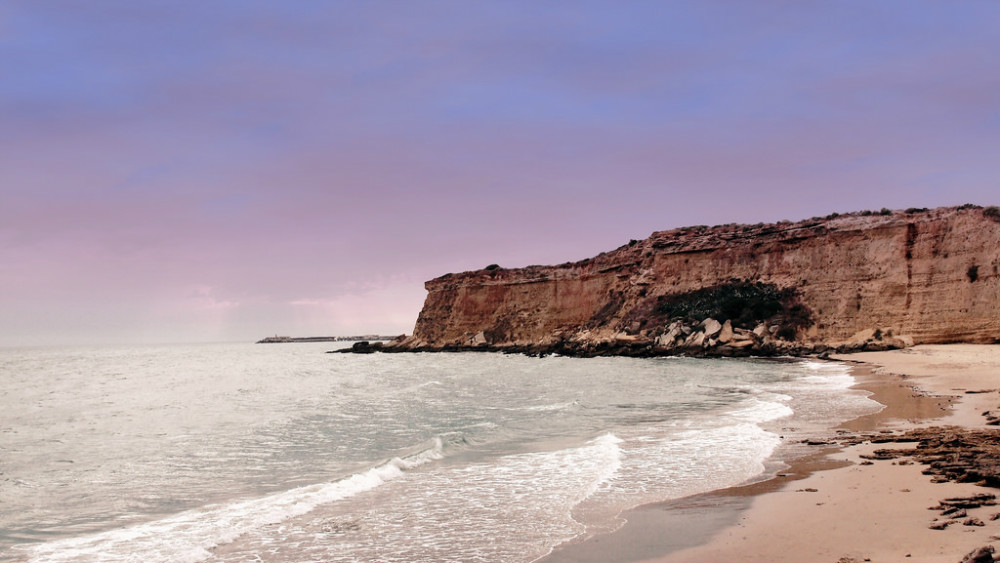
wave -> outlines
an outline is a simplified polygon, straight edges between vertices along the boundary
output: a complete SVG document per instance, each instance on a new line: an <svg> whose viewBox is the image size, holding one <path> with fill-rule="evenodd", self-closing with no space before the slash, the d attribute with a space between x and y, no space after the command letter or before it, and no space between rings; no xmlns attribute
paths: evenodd
<svg viewBox="0 0 1000 563"><path fill-rule="evenodd" d="M211 505L188 511L160 520L85 536L13 548L24 553L30 563L58 562L62 563L98 561L110 563L141 561L155 561L165 563L195 563L211 556L212 550L256 529L276 524L307 513L322 505L348 498L370 490L399 477L405 472L444 457L442 439L434 438L430 447L408 456L394 458L360 473L332 482L300 487L260 498L224 505Z"/></svg>

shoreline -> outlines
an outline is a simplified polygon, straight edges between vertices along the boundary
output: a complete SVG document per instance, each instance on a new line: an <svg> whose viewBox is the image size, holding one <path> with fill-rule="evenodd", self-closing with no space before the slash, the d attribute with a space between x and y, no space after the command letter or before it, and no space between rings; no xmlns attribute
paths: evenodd
<svg viewBox="0 0 1000 563"><path fill-rule="evenodd" d="M914 450L916 436L906 434L928 428L955 427L956 432L990 429L983 412L1000 407L1000 345L924 345L887 352L864 352L831 358L849 365L856 384L886 408L830 428L838 435L831 443L816 445L812 455L784 461L789 467L764 480L684 498L637 507L621 514L627 522L615 532L565 543L538 561L546 563L601 561L664 563L707 561L901 561L956 562L975 549L995 543L1000 548L1000 520L991 520L1000 507L987 505L963 511L969 515L958 520L927 509L944 499L998 493L996 489L924 475L927 468ZM931 529L930 525L944 525L946 529Z"/></svg>

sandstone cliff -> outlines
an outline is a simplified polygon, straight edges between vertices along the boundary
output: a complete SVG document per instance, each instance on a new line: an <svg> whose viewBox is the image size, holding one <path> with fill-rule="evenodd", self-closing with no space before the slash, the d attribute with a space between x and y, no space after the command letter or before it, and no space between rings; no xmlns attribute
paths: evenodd
<svg viewBox="0 0 1000 563"><path fill-rule="evenodd" d="M738 355L757 353L820 352L828 348L845 349L897 347L915 343L1000 342L1000 211L968 205L954 208L852 213L789 223L692 227L654 233L648 238L580 262L510 269L491 267L479 271L445 275L425 283L428 294L412 336L386 345L394 350L496 349L587 354L606 353L660 354L679 353Z"/></svg>

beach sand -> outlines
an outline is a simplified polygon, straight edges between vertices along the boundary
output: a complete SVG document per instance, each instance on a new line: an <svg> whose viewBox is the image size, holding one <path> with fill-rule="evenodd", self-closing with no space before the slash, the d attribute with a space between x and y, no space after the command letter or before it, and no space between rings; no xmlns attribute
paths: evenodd
<svg viewBox="0 0 1000 563"><path fill-rule="evenodd" d="M838 447L818 446L815 455L795 461L775 479L661 504L640 507L623 515L628 522L617 532L562 546L542 561L755 562L960 562L967 553L981 546L994 545L1000 550L1000 520L989 519L1000 512L1000 505L967 509L964 517L952 519L933 509L943 499L996 493L1000 491L970 483L944 482L922 473L927 467L904 457L871 461L863 458L880 449L912 449L915 443L871 443L863 438L879 432L897 434L913 429L954 425L967 429L994 430L982 413L1000 408L1000 345L919 345L905 350L858 353L835 358L852 363L860 387L873 393L872 398L888 406L880 413L849 422L841 428L844 437L855 436L857 444ZM930 529L931 524L948 520L953 523L942 530ZM973 517L982 525L963 525Z"/></svg>

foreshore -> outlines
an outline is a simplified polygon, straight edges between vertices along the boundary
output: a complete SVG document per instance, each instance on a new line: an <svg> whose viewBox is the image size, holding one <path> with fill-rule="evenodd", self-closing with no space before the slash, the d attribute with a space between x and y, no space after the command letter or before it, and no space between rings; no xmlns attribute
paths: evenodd
<svg viewBox="0 0 1000 563"><path fill-rule="evenodd" d="M835 440L817 446L813 455L790 461L790 467L769 480L660 504L639 507L623 515L628 522L617 532L562 546L541 561L619 561L661 563L730 561L735 562L958 562L980 546L1000 545L1000 504L986 496L973 501L946 501L1000 493L997 489L1000 431L990 424L994 411L1000 411L1000 345L922 345L902 350L859 353L833 357L851 364L859 388L872 392L873 399L887 406L881 412L848 422L836 428Z"/></svg>

